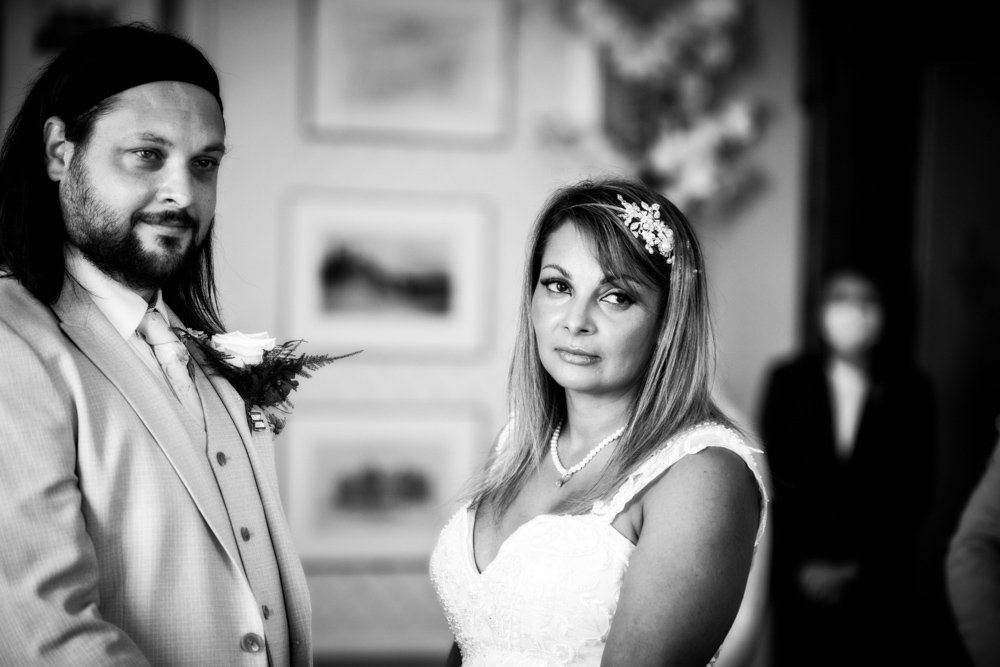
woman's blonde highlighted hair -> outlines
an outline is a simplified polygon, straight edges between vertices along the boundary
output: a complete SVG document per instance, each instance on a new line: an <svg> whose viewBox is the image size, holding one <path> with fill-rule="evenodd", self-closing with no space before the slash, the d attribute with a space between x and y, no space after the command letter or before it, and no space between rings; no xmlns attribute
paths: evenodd
<svg viewBox="0 0 1000 667"><path fill-rule="evenodd" d="M541 209L528 242L515 346L508 374L507 401L512 418L501 435L502 447L494 449L471 492L472 507L486 507L495 518L503 514L547 453L549 440L555 427L566 418L565 393L541 365L531 314L531 303L549 236L565 224L573 224L591 242L604 272L611 277L628 274L663 290L658 310L657 340L646 372L642 375L624 434L617 443L606 471L592 488L571 495L557 510L561 513L582 513L590 510L594 501L608 497L647 456L676 433L702 421L711 420L735 428L710 397L714 365L714 344L703 258L698 240L690 223L669 200L639 182L617 178L582 181L556 190ZM620 217L623 211L618 195L633 204L659 204L662 220L674 233L673 263L669 265L659 253L648 253L642 241L631 234Z"/></svg>

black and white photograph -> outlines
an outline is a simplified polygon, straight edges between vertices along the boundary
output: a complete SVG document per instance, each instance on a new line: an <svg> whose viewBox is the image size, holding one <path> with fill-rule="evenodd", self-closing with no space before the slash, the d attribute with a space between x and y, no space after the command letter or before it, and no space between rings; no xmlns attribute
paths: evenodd
<svg viewBox="0 0 1000 667"><path fill-rule="evenodd" d="M385 406L364 404L315 414L303 414L289 427L288 478L296 481L290 488L288 511L293 532L302 558L311 563L347 562L360 566L390 562L421 562L428 558L440 523L455 509L465 479L475 467L475 456L469 444L482 434L483 425L474 406Z"/></svg>
<svg viewBox="0 0 1000 667"><path fill-rule="evenodd" d="M725 0L0 0L0 667L129 665L319 667L1000 667L1000 238L995 192L1000 181L1000 46L989 1Z"/></svg>
<svg viewBox="0 0 1000 667"><path fill-rule="evenodd" d="M341 350L364 349L366 358L463 357L483 351L490 335L489 308L495 284L488 250L495 232L489 202L482 198L433 193L410 196L396 192L371 191L363 192L312 191L293 194L288 209L291 265L289 309L291 322L311 343Z"/></svg>
<svg viewBox="0 0 1000 667"><path fill-rule="evenodd" d="M512 37L511 3L501 0L473 0L461 3L445 0L310 0L302 7L306 17L303 26L304 59L309 78L305 81L306 125L317 136L330 138L393 141L490 143L502 138L509 130L513 60L508 48Z"/></svg>

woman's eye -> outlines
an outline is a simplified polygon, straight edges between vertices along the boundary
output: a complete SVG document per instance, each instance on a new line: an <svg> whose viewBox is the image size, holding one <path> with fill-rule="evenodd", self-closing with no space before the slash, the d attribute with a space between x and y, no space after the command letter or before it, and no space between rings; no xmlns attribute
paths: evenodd
<svg viewBox="0 0 1000 667"><path fill-rule="evenodd" d="M159 156L157 152L153 150L149 149L141 149L134 151L135 155L142 160L147 161L151 161L157 159Z"/></svg>
<svg viewBox="0 0 1000 667"><path fill-rule="evenodd" d="M612 305L624 307L630 306L635 303L634 299L625 293L621 292L613 292L606 295L604 299L612 304Z"/></svg>
<svg viewBox="0 0 1000 667"><path fill-rule="evenodd" d="M541 283L548 291L558 293L564 293L569 291L569 287L566 282L559 279L550 278L548 279L544 279L540 281Z"/></svg>

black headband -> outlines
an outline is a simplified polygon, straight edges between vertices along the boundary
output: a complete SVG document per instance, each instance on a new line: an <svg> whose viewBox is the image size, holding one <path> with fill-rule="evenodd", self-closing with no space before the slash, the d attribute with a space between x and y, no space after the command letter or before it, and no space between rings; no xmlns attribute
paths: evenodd
<svg viewBox="0 0 1000 667"><path fill-rule="evenodd" d="M131 25L108 28L89 32L65 49L52 65L61 64L65 71L54 99L53 113L68 122L108 98L120 92L143 84L161 81L175 81L189 83L203 88L215 97L221 111L223 107L220 92L218 78L213 67L199 50L184 39L142 26Z"/></svg>

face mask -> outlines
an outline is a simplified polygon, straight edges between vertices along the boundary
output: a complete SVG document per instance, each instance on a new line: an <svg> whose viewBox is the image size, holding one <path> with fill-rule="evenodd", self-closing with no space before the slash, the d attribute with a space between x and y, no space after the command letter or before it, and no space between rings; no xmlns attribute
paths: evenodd
<svg viewBox="0 0 1000 667"><path fill-rule="evenodd" d="M848 302L834 302L824 308L822 316L822 326L825 339L836 354L855 355L866 352L876 343L881 330L882 319L880 310L876 307Z"/></svg>

